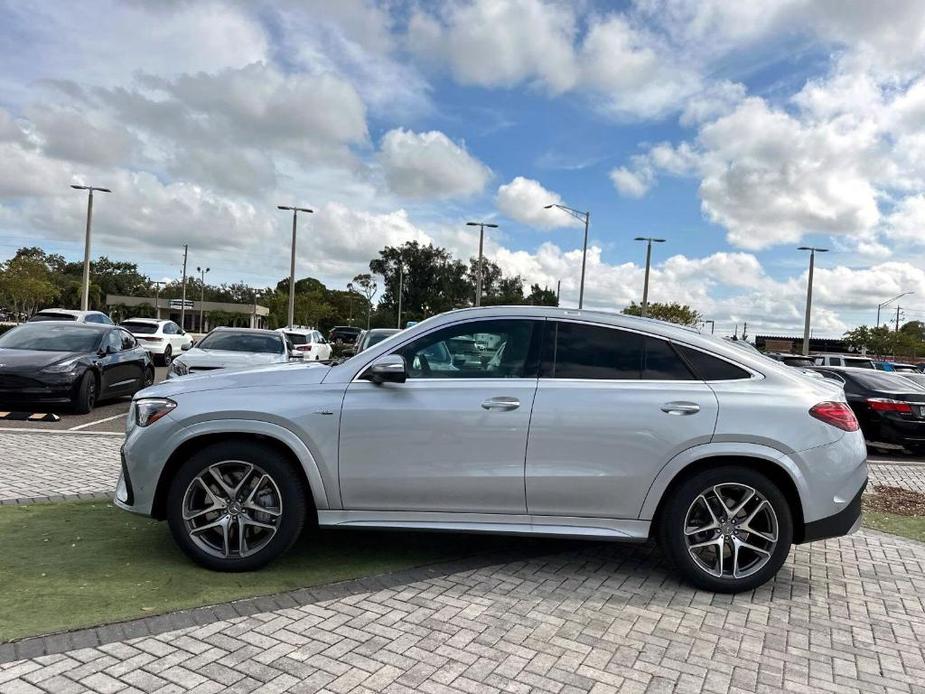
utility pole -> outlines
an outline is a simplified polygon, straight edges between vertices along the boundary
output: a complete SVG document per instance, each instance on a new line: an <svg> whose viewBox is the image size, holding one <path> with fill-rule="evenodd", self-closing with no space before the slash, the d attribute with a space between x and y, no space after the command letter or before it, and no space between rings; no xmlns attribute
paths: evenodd
<svg viewBox="0 0 925 694"><path fill-rule="evenodd" d="M810 251L810 257L808 277L806 306L805 311L804 336L803 340L802 353L806 357L809 353L809 346L811 334L810 330L811 322L812 291L813 287L814 261L816 252L828 252L828 249L804 246L797 249Z"/></svg>
<svg viewBox="0 0 925 694"><path fill-rule="evenodd" d="M481 302L483 278L483 255L484 233L484 228L498 228L498 224L479 222L467 222L467 226L480 226L479 247L477 274L477 284L475 302L476 307L480 306Z"/></svg>
<svg viewBox="0 0 925 694"><path fill-rule="evenodd" d="M290 266L290 280L288 310L288 327L292 330L294 323L295 280L296 245L297 229L297 212L313 213L313 209L278 205L278 209L283 210L291 210L293 214L292 225L291 255Z"/></svg>
<svg viewBox="0 0 925 694"><path fill-rule="evenodd" d="M205 285L204 282L205 274L211 271L209 267L204 268L197 266L197 271L200 272L201 284L201 293L199 319L199 333L203 332L204 302L204 289Z"/></svg>
<svg viewBox="0 0 925 694"><path fill-rule="evenodd" d="M160 319L159 308L159 296L160 288L161 284L165 284L165 282L159 281L154 281L155 287L155 318L159 320Z"/></svg>
<svg viewBox="0 0 925 694"><path fill-rule="evenodd" d="M649 237L635 237L635 241L647 241L646 259L643 294L641 310L641 316L646 318L648 303L648 295L650 271L652 247L652 243L664 243L665 239Z"/></svg>
<svg viewBox="0 0 925 694"><path fill-rule="evenodd" d="M554 207L564 211L580 221L584 222L584 236L579 296L579 309L583 309L583 300L585 280L586 263L590 213L590 211L582 212L557 203L545 205L543 209L550 209Z"/></svg>
<svg viewBox="0 0 925 694"><path fill-rule="evenodd" d="M185 322L186 302L187 269L188 249L188 244L184 244L184 255L182 277L181 311L180 322L180 326L182 330L186 330Z"/></svg>
<svg viewBox="0 0 925 694"><path fill-rule="evenodd" d="M895 326L895 330L898 334L899 331L900 311L900 306L901 305L897 304L896 311Z"/></svg>
<svg viewBox="0 0 925 694"><path fill-rule="evenodd" d="M880 313L881 309L894 301L903 297L915 293L912 291L904 291L898 295L891 298L879 304L877 308L877 318L876 327L880 327Z"/></svg>
<svg viewBox="0 0 925 694"><path fill-rule="evenodd" d="M557 280L557 289L556 294L557 306L558 306L560 302L561 286L561 280Z"/></svg>
<svg viewBox="0 0 925 694"><path fill-rule="evenodd" d="M403 259L400 255L399 264L399 277L398 300L398 305L397 328L401 329L402 298L403 290Z"/></svg>
<svg viewBox="0 0 925 694"><path fill-rule="evenodd" d="M85 311L89 310L90 257L91 255L91 235L93 200L93 195L94 191L111 193L111 190L107 188L72 184L71 188L79 190L88 190L88 202L86 222L83 272L81 302L81 310Z"/></svg>

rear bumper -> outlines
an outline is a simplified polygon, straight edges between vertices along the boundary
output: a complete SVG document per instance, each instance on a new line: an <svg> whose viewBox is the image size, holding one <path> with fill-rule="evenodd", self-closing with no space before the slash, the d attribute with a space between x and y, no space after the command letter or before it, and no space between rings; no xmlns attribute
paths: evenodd
<svg viewBox="0 0 925 694"><path fill-rule="evenodd" d="M806 523L800 543L809 542L848 535L854 532L859 528L862 515L862 496L868 483L866 479L855 496L842 510L835 514L821 519Z"/></svg>

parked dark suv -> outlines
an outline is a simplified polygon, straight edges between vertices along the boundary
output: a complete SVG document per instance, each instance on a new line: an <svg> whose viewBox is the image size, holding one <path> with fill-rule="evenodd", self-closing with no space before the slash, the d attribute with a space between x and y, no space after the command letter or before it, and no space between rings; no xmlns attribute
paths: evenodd
<svg viewBox="0 0 925 694"><path fill-rule="evenodd" d="M354 344L361 332L360 327L348 326L335 326L329 333L329 342L336 344Z"/></svg>

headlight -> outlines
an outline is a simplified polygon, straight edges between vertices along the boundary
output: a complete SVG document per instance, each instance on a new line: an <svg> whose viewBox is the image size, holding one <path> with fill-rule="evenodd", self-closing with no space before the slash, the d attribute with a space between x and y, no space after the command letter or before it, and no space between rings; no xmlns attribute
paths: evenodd
<svg viewBox="0 0 925 694"><path fill-rule="evenodd" d="M166 415L176 407L176 403L170 399L162 398L143 398L136 400L133 404L136 424L141 427L146 427Z"/></svg>
<svg viewBox="0 0 925 694"><path fill-rule="evenodd" d="M82 357L74 357L58 363L45 367L42 371L46 372L59 373L71 371L77 367Z"/></svg>
<svg viewBox="0 0 925 694"><path fill-rule="evenodd" d="M168 370L168 375L173 376L183 376L189 374L189 369L187 365L180 360L173 360Z"/></svg>

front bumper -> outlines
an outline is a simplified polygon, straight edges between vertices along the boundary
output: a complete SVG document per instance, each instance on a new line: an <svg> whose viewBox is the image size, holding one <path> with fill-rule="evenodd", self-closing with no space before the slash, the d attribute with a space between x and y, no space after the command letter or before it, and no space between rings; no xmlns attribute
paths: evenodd
<svg viewBox="0 0 925 694"><path fill-rule="evenodd" d="M814 521L805 524L801 542L809 542L848 535L859 529L862 516L862 496L868 483L866 479L861 488L844 509L833 515Z"/></svg>
<svg viewBox="0 0 925 694"><path fill-rule="evenodd" d="M0 374L0 403L69 403L73 398L76 386L84 372L44 373L40 372L27 375L11 374Z"/></svg>

